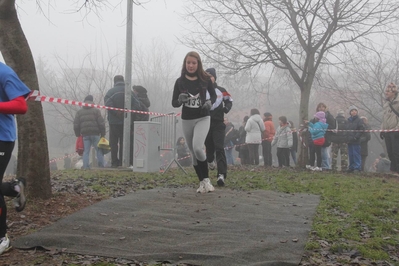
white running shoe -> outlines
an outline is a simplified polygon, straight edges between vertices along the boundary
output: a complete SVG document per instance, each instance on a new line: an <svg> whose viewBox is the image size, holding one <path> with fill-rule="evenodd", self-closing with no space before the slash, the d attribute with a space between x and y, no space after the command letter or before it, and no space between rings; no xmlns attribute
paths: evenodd
<svg viewBox="0 0 399 266"><path fill-rule="evenodd" d="M214 191L214 188L212 184L211 183L209 178L206 178L202 181L204 182L205 190L206 192L210 192Z"/></svg>
<svg viewBox="0 0 399 266"><path fill-rule="evenodd" d="M0 241L0 255L7 251L11 248L10 243L10 241L7 235L1 240Z"/></svg>
<svg viewBox="0 0 399 266"><path fill-rule="evenodd" d="M313 167L310 165L306 165L306 169L311 169Z"/></svg>
<svg viewBox="0 0 399 266"><path fill-rule="evenodd" d="M208 162L208 167L210 170L214 170L216 166L214 162Z"/></svg>
<svg viewBox="0 0 399 266"><path fill-rule="evenodd" d="M218 177L217 182L218 186L224 186L225 182L224 181L224 175L222 174L221 173Z"/></svg>
<svg viewBox="0 0 399 266"><path fill-rule="evenodd" d="M205 183L204 181L200 181L200 185L198 189L197 188L197 193L205 193L207 192L205 188Z"/></svg>
<svg viewBox="0 0 399 266"><path fill-rule="evenodd" d="M317 167L315 167L310 170L317 171L322 171L322 168L315 166Z"/></svg>

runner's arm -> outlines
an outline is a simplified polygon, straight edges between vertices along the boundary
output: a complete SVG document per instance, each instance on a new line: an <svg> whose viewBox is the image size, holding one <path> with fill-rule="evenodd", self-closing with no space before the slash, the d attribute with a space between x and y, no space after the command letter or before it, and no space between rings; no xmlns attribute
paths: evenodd
<svg viewBox="0 0 399 266"><path fill-rule="evenodd" d="M5 114L25 114L27 111L28 107L24 96L21 96L6 102L0 102L0 113Z"/></svg>

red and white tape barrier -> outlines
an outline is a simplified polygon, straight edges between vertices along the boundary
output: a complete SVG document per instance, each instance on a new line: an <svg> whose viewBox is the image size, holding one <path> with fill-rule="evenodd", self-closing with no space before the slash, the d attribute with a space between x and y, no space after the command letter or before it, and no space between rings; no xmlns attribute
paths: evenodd
<svg viewBox="0 0 399 266"><path fill-rule="evenodd" d="M149 112L119 108L111 107L102 105L92 104L87 103L79 101L65 99L40 95L39 91L35 90L29 95L27 100L32 101L33 101L56 103L79 106L83 107L83 106L96 108L103 109L134 113L143 114L147 114L155 116L168 116L169 114L158 113L154 112ZM177 114L176 116L180 115L181 114Z"/></svg>
<svg viewBox="0 0 399 266"><path fill-rule="evenodd" d="M78 101L59 98L40 95L40 91L34 90L28 95L27 100L31 101L35 101L55 103L65 104L79 106L83 107L83 106L96 108L103 109L134 113L143 114L147 114L157 116L169 116L169 114L158 113L154 112L149 112L134 110L125 109L106 106L102 105L92 104L87 103ZM381 129L359 130L346 130L326 129L328 130L320 129L314 129L317 130L330 131L335 133L340 132L394 132L399 131L399 129L395 129L385 130ZM303 145L306 147L306 144L302 137L302 133L308 129L304 128L297 131L299 133L298 136ZM243 146L248 144L246 142L242 144L238 144L231 146L225 147L225 149L231 149L237 146ZM49 161L58 160L56 161L66 158L66 156L60 158L51 160ZM274 138L266 138L261 141L272 139ZM181 114L180 112L174 116L180 116ZM291 132L284 134L292 134L292 130ZM261 142L258 143L261 144Z"/></svg>

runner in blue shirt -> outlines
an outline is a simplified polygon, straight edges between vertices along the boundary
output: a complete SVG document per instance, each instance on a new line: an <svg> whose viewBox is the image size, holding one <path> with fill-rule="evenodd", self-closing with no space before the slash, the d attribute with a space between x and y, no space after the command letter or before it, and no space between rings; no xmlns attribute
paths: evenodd
<svg viewBox="0 0 399 266"><path fill-rule="evenodd" d="M23 114L27 112L27 104L25 99L31 91L19 78L15 72L8 66L0 62L0 178L1 182L0 197L0 255L11 248L10 241L6 233L6 220L7 210L4 196L14 197L14 203L16 211L21 211L24 209L26 200L25 195L25 188L26 182L24 178L20 177L10 182L3 182L3 177L11 157L17 136L16 129L16 123L14 114Z"/></svg>

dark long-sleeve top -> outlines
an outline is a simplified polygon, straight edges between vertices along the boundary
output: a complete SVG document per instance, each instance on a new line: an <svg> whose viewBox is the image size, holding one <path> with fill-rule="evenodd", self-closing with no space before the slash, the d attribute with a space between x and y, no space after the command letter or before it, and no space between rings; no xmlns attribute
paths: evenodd
<svg viewBox="0 0 399 266"><path fill-rule="evenodd" d="M104 98L104 105L106 106L118 108L123 109L125 108L125 82L117 82L106 94ZM108 118L109 124L118 124L122 125L124 122L124 112L117 110L108 110ZM139 110L140 106L140 103L135 93L131 93L131 108L134 110Z"/></svg>
<svg viewBox="0 0 399 266"><path fill-rule="evenodd" d="M355 144L360 144L360 139L363 133L365 132L361 132L365 130L364 124L362 119L361 119L356 115L357 116L352 116L348 118L348 130L352 130L353 131L349 131L347 136L348 138L348 143Z"/></svg>
<svg viewBox="0 0 399 266"><path fill-rule="evenodd" d="M190 155L190 152L186 144L182 145L183 144L177 144L176 147L178 158L178 159L186 157Z"/></svg>
<svg viewBox="0 0 399 266"><path fill-rule="evenodd" d="M178 100L180 93L187 93L190 98L189 102L183 104L181 118L186 120L195 119L211 115L210 114L210 111L202 108L206 100L210 100L212 104L216 101L216 93L211 80L203 81L199 79L195 80L189 80L184 76L178 78L175 83L174 88L172 100L172 106L177 108L182 105Z"/></svg>
<svg viewBox="0 0 399 266"><path fill-rule="evenodd" d="M231 96L226 90L225 88L219 86L215 83L214 85L217 98L211 109L210 113L211 117L211 123L214 122L223 122L224 120L224 114L227 114L231 109L233 104L233 100Z"/></svg>
<svg viewBox="0 0 399 266"><path fill-rule="evenodd" d="M371 133L369 132L365 132L361 135L360 139L361 153L362 156L368 156L368 143L371 139ZM365 130L369 130L371 129L369 125L368 124L364 124L364 126Z"/></svg>
<svg viewBox="0 0 399 266"><path fill-rule="evenodd" d="M296 129L292 129L293 145L290 149L296 151L297 153L298 143L298 134Z"/></svg>

